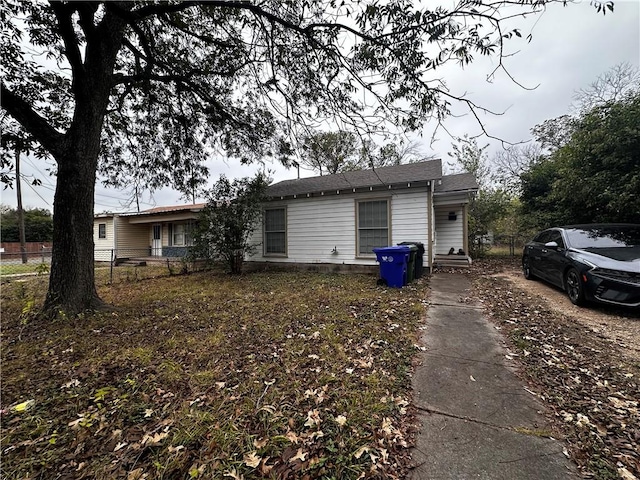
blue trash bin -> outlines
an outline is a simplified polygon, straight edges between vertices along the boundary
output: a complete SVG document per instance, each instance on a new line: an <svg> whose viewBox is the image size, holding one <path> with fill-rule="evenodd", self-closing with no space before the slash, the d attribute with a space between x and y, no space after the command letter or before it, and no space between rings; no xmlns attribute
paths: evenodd
<svg viewBox="0 0 640 480"><path fill-rule="evenodd" d="M372 249L377 256L377 260L380 264L380 275L389 287L400 288L407 283L407 263L409 258L410 250L409 246L388 246L390 247L376 248Z"/></svg>

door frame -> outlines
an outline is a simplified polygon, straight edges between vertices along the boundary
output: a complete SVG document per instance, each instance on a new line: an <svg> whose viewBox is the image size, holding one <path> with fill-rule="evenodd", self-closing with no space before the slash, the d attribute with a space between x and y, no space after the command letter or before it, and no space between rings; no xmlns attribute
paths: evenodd
<svg viewBox="0 0 640 480"><path fill-rule="evenodd" d="M152 242L151 255L159 257L162 256L162 224L152 224Z"/></svg>

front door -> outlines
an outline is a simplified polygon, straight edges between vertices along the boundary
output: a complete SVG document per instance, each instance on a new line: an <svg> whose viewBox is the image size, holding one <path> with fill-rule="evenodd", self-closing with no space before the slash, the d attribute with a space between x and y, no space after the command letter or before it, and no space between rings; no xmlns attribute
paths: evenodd
<svg viewBox="0 0 640 480"><path fill-rule="evenodd" d="M161 233L162 229L160 224L155 224L157 225L153 225L153 229L152 252L152 256L162 256L162 250Z"/></svg>

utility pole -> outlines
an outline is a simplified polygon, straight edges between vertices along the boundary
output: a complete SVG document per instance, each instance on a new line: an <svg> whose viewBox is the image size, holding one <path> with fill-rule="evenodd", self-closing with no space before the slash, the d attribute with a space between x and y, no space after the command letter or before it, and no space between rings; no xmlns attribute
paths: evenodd
<svg viewBox="0 0 640 480"><path fill-rule="evenodd" d="M28 258L26 250L26 239L25 232L24 213L22 203L21 186L20 163L21 150L19 146L17 146L15 152L16 187L17 199L17 207L18 223L20 247L22 262L24 264L28 263Z"/></svg>

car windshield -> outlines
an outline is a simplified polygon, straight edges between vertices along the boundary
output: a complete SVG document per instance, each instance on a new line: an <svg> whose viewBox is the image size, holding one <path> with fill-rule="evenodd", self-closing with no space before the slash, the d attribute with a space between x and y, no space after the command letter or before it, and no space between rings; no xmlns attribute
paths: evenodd
<svg viewBox="0 0 640 480"><path fill-rule="evenodd" d="M566 233L569 240L569 244L574 248L584 249L593 248L604 248L640 246L640 226L636 225L605 226L588 228L579 228L567 229Z"/></svg>

